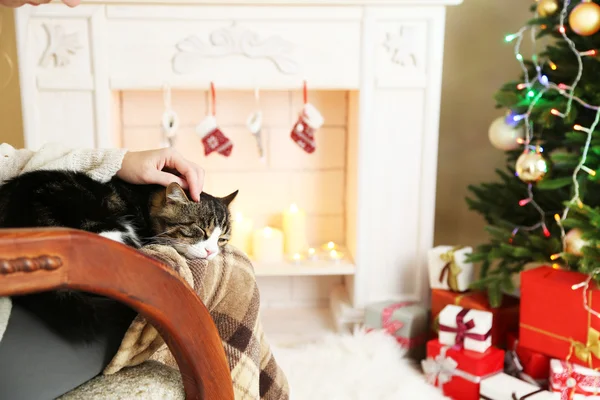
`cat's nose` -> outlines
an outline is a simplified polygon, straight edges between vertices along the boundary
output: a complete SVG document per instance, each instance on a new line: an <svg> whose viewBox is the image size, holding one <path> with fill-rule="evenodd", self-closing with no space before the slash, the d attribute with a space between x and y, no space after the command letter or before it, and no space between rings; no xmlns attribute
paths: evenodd
<svg viewBox="0 0 600 400"><path fill-rule="evenodd" d="M209 256L214 252L208 249L206 249L207 256Z"/></svg>

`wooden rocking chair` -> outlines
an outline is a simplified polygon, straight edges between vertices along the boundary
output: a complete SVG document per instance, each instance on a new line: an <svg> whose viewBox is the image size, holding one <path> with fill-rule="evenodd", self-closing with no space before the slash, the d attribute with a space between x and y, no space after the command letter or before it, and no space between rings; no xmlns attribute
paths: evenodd
<svg viewBox="0 0 600 400"><path fill-rule="evenodd" d="M53 228L49 229L0 229L0 296L10 296L63 288L75 289L113 298L131 307L144 316L160 333L177 361L180 370L187 399L234 400L233 388L228 365L220 338L207 309L193 290L169 268L133 249L93 234L77 230Z"/></svg>

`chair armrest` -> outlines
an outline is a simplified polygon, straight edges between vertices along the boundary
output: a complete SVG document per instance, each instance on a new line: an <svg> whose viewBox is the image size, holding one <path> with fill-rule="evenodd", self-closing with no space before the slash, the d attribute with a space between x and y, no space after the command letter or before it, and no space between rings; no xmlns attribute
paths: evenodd
<svg viewBox="0 0 600 400"><path fill-rule="evenodd" d="M57 228L43 229L0 229L0 296L10 296L63 288L79 290L113 298L131 307L143 315L160 333L177 361L182 377L187 399L207 399L234 400L233 387L228 364L220 338L208 311L195 292L168 267L132 248L94 234L77 230Z"/></svg>

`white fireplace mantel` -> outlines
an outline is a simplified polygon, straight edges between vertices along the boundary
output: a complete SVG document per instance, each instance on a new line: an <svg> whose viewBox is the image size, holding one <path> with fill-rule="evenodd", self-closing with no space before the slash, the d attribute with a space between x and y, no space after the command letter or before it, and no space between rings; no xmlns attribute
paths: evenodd
<svg viewBox="0 0 600 400"><path fill-rule="evenodd" d="M74 146L107 147L116 145L112 125L112 92L124 90L160 90L166 83L174 88L207 89L212 80L218 88L249 90L256 88L276 90L298 90L305 78L311 90L331 89L356 91L352 101L356 111L352 116L358 139L347 144L357 154L347 173L356 179L346 184L348 223L347 243L354 257L356 271L346 284L357 308L370 302L388 299L414 299L428 302L426 255L433 242L438 130L444 37L445 8L462 0L235 0L221 1L186 0L104 1L89 0L73 10L59 3L40 7L23 7L15 10L26 147L34 149L49 141L66 142Z"/></svg>

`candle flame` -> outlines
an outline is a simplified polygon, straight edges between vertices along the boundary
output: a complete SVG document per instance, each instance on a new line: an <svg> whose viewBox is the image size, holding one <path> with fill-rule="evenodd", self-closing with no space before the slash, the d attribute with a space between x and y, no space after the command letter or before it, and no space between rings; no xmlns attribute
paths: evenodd
<svg viewBox="0 0 600 400"><path fill-rule="evenodd" d="M338 252L335 250L331 250L330 254L329 252L331 258L336 259L338 258Z"/></svg>
<svg viewBox="0 0 600 400"><path fill-rule="evenodd" d="M298 206L294 203L290 205L290 212L295 213L299 212L299 210Z"/></svg>
<svg viewBox="0 0 600 400"><path fill-rule="evenodd" d="M309 255L314 255L315 253L315 249L313 248L309 248L308 251Z"/></svg>
<svg viewBox="0 0 600 400"><path fill-rule="evenodd" d="M301 257L299 253L295 253L293 256L293 259L297 261L300 260Z"/></svg>
<svg viewBox="0 0 600 400"><path fill-rule="evenodd" d="M329 249L334 249L335 247L335 243L331 241L327 243L328 250Z"/></svg>

